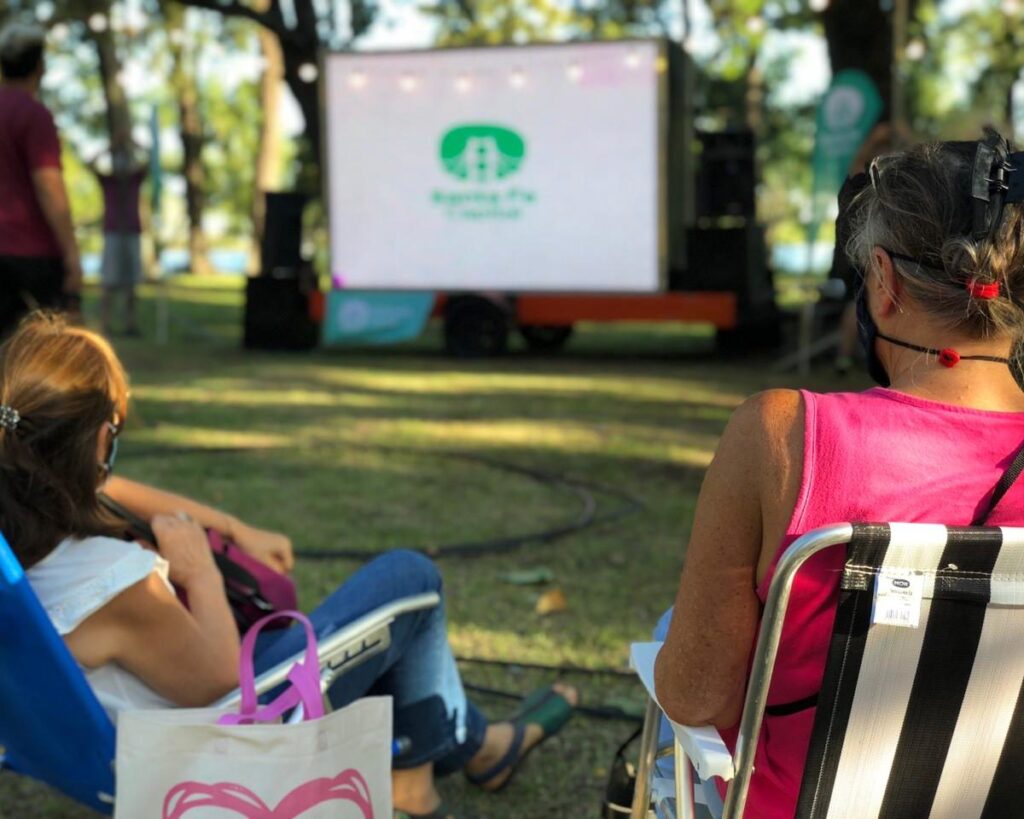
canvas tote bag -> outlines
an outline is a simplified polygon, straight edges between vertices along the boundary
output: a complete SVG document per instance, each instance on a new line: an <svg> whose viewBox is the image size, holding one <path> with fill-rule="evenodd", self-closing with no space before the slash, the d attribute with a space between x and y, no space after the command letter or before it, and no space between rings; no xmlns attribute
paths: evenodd
<svg viewBox="0 0 1024 819"><path fill-rule="evenodd" d="M243 638L240 665L242 700L238 713L214 709L175 709L124 711L119 716L117 729L115 818L122 819L392 819L390 766L391 762L392 714L391 697L367 697L325 716L320 686L315 636L308 618L296 612L279 612L258 621ZM297 618L308 634L305 658L292 667L286 690L268 705L261 706L256 698L252 655L258 633L272 619L284 616ZM301 703L306 721L282 725L281 715Z"/></svg>

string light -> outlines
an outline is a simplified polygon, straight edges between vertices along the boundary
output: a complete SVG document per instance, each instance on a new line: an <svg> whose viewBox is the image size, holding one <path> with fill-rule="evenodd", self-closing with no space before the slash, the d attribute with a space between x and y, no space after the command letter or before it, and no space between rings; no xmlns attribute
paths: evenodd
<svg viewBox="0 0 1024 819"><path fill-rule="evenodd" d="M758 15L755 15L748 18L746 22L746 29L752 34L760 34L766 29L766 23L764 18Z"/></svg>
<svg viewBox="0 0 1024 819"><path fill-rule="evenodd" d="M350 88L357 90L364 88L367 84L368 78L364 72L356 70L349 74L347 82Z"/></svg>
<svg viewBox="0 0 1024 819"><path fill-rule="evenodd" d="M567 75L569 80L575 83L580 81L583 76L583 68L578 63L574 62L567 67Z"/></svg>
<svg viewBox="0 0 1024 819"><path fill-rule="evenodd" d="M317 79L319 75L319 68L313 63L307 62L300 65L297 72L300 80L308 84L314 83Z"/></svg>
<svg viewBox="0 0 1024 819"><path fill-rule="evenodd" d="M88 19L88 24L90 29L95 32L100 33L106 30L108 25L106 16L98 12L91 15Z"/></svg>
<svg viewBox="0 0 1024 819"><path fill-rule="evenodd" d="M399 80L399 86L401 90L407 93L415 91L419 84L418 78L414 75L409 73L404 73Z"/></svg>
<svg viewBox="0 0 1024 819"><path fill-rule="evenodd" d="M924 42L919 39L914 39L907 44L905 53L907 58L912 61L919 61L925 54L926 48Z"/></svg>
<svg viewBox="0 0 1024 819"><path fill-rule="evenodd" d="M520 89L526 86L526 74L522 69L516 68L511 73L509 76L509 85L515 89Z"/></svg>
<svg viewBox="0 0 1024 819"><path fill-rule="evenodd" d="M822 12L826 10L829 6L830 2L829 0L809 0L809 4L812 11L818 12Z"/></svg>

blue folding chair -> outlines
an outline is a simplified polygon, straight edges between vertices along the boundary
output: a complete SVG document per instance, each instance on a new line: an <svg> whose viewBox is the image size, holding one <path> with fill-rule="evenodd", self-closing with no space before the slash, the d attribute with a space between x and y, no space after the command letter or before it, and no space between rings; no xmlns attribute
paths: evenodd
<svg viewBox="0 0 1024 819"><path fill-rule="evenodd" d="M18 561L0 533L0 767L42 781L101 814L112 814L114 799L115 729L31 588ZM322 688L325 692L334 679L390 646L390 625L399 615L439 605L440 595L430 592L396 600L366 614L318 644ZM265 693L283 682L294 660L302 659L299 654L260 675L256 681L257 693ZM238 691L216 703L227 708L237 703Z"/></svg>
<svg viewBox="0 0 1024 819"><path fill-rule="evenodd" d="M100 812L111 814L114 790L115 729L34 593L6 540L0 535L0 766L42 781Z"/></svg>

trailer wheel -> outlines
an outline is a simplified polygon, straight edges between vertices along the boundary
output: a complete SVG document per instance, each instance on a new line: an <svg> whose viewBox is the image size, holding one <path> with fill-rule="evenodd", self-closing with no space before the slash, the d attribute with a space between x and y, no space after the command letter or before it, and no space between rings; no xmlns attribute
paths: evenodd
<svg viewBox="0 0 1024 819"><path fill-rule="evenodd" d="M456 298L449 302L445 310L444 323L445 348L448 354L460 358L477 358L501 355L507 350L509 323L507 313L495 302L479 296L465 296Z"/></svg>
<svg viewBox="0 0 1024 819"><path fill-rule="evenodd" d="M541 352L550 352L562 349L572 335L573 325L563 326L521 325L518 329L530 350Z"/></svg>

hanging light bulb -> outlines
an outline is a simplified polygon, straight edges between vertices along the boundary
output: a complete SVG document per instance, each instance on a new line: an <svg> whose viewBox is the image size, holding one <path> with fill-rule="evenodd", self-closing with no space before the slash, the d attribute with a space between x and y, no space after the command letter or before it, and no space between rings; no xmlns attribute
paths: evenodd
<svg viewBox="0 0 1024 819"><path fill-rule="evenodd" d="M908 60L917 61L924 57L926 50L925 43L919 39L913 39L906 46L905 53Z"/></svg>
<svg viewBox="0 0 1024 819"><path fill-rule="evenodd" d="M300 79L307 84L311 84L315 82L319 75L319 69L313 62L307 62L300 65L297 72Z"/></svg>
<svg viewBox="0 0 1024 819"><path fill-rule="evenodd" d="M106 30L108 26L108 22L106 16L98 12L91 15L88 19L88 25L91 30L97 33L100 33Z"/></svg>
<svg viewBox="0 0 1024 819"><path fill-rule="evenodd" d="M367 84L368 78L365 72L357 70L349 74L348 79L348 84L351 89L358 90L364 88Z"/></svg>
<svg viewBox="0 0 1024 819"><path fill-rule="evenodd" d="M822 12L826 10L830 4L830 0L809 0L809 4L812 11L818 12Z"/></svg>
<svg viewBox="0 0 1024 819"><path fill-rule="evenodd" d="M567 69L567 77L572 82L577 83L583 78L583 68L578 62L572 62Z"/></svg>
<svg viewBox="0 0 1024 819"><path fill-rule="evenodd" d="M516 68L509 74L509 85L516 90L525 87L527 80L525 72L521 68Z"/></svg>
<svg viewBox="0 0 1024 819"><path fill-rule="evenodd" d="M752 34L758 34L763 33L766 27L766 21L759 15L755 15L748 18L745 25L748 31Z"/></svg>

